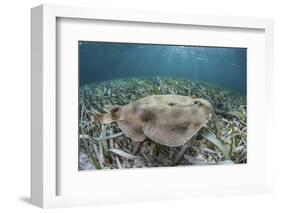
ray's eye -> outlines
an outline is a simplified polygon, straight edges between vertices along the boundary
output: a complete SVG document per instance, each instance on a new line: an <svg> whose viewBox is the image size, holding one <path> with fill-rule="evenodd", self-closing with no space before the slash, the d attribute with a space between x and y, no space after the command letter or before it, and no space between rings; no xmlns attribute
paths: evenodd
<svg viewBox="0 0 281 213"><path fill-rule="evenodd" d="M202 105L200 104L202 103L198 101L194 101L194 104L198 106Z"/></svg>
<svg viewBox="0 0 281 213"><path fill-rule="evenodd" d="M174 104L176 103L170 103L167 105L172 106L176 105Z"/></svg>

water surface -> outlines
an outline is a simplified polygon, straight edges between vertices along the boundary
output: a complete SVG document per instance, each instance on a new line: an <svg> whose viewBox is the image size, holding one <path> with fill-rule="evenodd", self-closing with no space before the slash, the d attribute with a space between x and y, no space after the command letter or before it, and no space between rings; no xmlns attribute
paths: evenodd
<svg viewBox="0 0 281 213"><path fill-rule="evenodd" d="M85 41L79 41L79 62L80 86L88 84L121 78L156 76L161 76L178 77L188 79L204 81L214 83L226 89L235 91L241 95L246 97L246 90L247 48L234 48L184 46L174 45L139 44L103 42Z"/></svg>

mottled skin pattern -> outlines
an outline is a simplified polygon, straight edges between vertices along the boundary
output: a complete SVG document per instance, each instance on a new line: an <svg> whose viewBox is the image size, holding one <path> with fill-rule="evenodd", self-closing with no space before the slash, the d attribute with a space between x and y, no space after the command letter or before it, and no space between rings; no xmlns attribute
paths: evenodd
<svg viewBox="0 0 281 213"><path fill-rule="evenodd" d="M148 96L130 103L121 107L115 107L108 113L101 115L97 118L101 123L110 123L116 121L121 129L127 136L136 141L142 141L147 137L148 137L158 143L169 146L178 146L182 145L190 139L210 118L213 111L213 107L207 100L194 98L189 96L167 95L154 95L152 96Z"/></svg>

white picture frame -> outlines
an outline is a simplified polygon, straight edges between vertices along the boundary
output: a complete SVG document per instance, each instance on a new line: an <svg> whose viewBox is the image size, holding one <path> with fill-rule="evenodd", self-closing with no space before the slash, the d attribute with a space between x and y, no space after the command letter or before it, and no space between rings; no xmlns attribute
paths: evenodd
<svg viewBox="0 0 281 213"><path fill-rule="evenodd" d="M56 142L58 137L57 127L57 109L58 105L57 92L60 82L57 78L57 36L58 22L60 18L72 20L74 19L85 20L118 21L121 25L128 22L159 25L166 26L167 30L172 30L173 26L197 26L215 29L227 29L230 33L234 30L257 30L263 33L262 41L264 41L264 61L259 80L250 79L252 85L257 86L259 82L263 81L265 87L259 88L265 99L267 107L273 104L271 92L273 88L273 21L269 19L232 17L224 17L197 15L156 13L144 11L128 11L107 9L66 6L42 5L31 9L31 50L32 62L31 79L32 83L31 94L32 99L31 108L31 140L31 199L32 203L43 208L52 207L84 205L89 205L101 203L127 202L133 201L173 199L203 196L262 193L271 191L270 143L271 139L270 129L266 126L265 144L263 145L267 151L263 156L266 160L259 170L265 174L251 184L250 177L243 183L242 181L230 184L226 182L220 184L200 186L199 182L192 183L194 187L182 185L182 188L167 182L167 188L163 190L152 186L150 195L131 191L123 191L123 197L113 193L114 196L81 194L58 195L59 174L61 168L58 164L59 154ZM185 171L172 168L156 171L152 169L146 170L145 173L139 172L138 175L152 174L156 175L165 172L172 176L171 171L177 175L181 174L185 175ZM261 120L266 124L272 119L271 112ZM124 171L124 175L133 175L134 171ZM219 173L227 171L220 171L216 166L212 168ZM228 171L235 171L235 167L228 167ZM263 105L258 112L263 112L265 105ZM110 177L110 170L104 175ZM199 168L195 170L206 170L206 168ZM247 170L246 166L241 170ZM90 174L92 179L94 174ZM88 176L85 180L89 180Z"/></svg>

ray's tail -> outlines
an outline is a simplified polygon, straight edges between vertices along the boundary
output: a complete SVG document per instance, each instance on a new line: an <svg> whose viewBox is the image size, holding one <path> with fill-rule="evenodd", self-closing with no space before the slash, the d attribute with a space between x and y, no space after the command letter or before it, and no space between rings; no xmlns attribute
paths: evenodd
<svg viewBox="0 0 281 213"><path fill-rule="evenodd" d="M116 107L112 108L109 112L103 114L98 112L95 112L92 117L92 121L93 120L96 122L98 122L102 124L106 124L111 123L115 121L120 120L120 107Z"/></svg>
<svg viewBox="0 0 281 213"><path fill-rule="evenodd" d="M103 124L105 124L113 122L113 120L111 114L112 113L107 113L103 114L99 113L96 112L92 117L92 121L93 120L96 122Z"/></svg>

